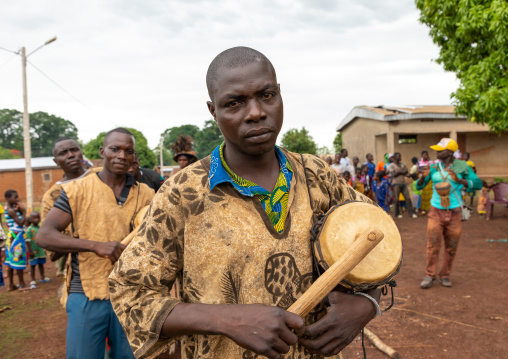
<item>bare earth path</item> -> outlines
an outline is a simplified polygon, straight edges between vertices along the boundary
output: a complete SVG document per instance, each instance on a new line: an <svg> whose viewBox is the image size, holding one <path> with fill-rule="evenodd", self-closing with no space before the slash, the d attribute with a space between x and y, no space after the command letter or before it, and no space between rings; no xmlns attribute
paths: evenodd
<svg viewBox="0 0 508 359"><path fill-rule="evenodd" d="M445 288L438 284L427 290L420 289L419 284L424 277L426 216L415 219L405 218L395 220L402 234L404 245L404 263L397 280L395 307L369 324L369 328L385 342L399 352L401 358L458 358L493 359L508 358L508 269L508 243L499 240L508 239L508 208L496 206L494 218L489 222L475 214L465 225L452 274L453 288ZM54 280L50 283L39 284L37 290L7 293L5 288L0 289L0 308L9 305L11 309L0 314L0 358L65 358L66 313L56 300L56 293L61 281L55 277L55 267L51 263L47 268L48 275ZM343 353L345 359L362 358L361 341L354 341ZM366 341L367 357L371 359L388 358ZM387 306L389 297L384 297L383 306ZM27 272L24 279L30 278Z"/></svg>

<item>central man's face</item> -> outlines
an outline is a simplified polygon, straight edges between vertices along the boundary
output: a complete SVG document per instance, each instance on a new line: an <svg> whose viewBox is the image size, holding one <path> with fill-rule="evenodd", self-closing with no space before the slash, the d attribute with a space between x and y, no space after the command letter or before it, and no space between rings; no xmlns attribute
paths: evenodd
<svg viewBox="0 0 508 359"><path fill-rule="evenodd" d="M135 146L134 138L130 135L123 133L113 132L105 139L104 144L100 149L100 155L104 160L104 166L111 172L118 175L123 175L127 173L131 165L134 160Z"/></svg>
<svg viewBox="0 0 508 359"><path fill-rule="evenodd" d="M218 124L225 139L226 146L244 154L256 156L264 154L273 150L283 122L283 102L274 72L269 64L264 62L255 62L244 66L231 69L224 69L219 71L212 95L212 102L207 103L210 112Z"/></svg>

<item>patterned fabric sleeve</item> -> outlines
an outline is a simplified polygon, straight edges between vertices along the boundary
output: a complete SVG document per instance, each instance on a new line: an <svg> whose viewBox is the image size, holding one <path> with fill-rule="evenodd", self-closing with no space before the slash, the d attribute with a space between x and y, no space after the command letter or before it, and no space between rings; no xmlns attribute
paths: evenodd
<svg viewBox="0 0 508 359"><path fill-rule="evenodd" d="M318 198L323 198L317 191L321 191L329 201L328 203L322 201L318 203L313 202L313 207L323 214L327 212L332 207L343 202L355 200L374 204L371 199L356 191L330 166L324 161L312 155L304 155L307 179L312 193L317 192L312 195L314 201Z"/></svg>
<svg viewBox="0 0 508 359"><path fill-rule="evenodd" d="M161 188L154 198L137 235L121 256L109 278L110 292L110 298L114 309L124 329L136 358L144 358L153 357L165 350L173 342L174 338L160 339L160 333L164 322L171 311L180 301L170 295L170 290L183 264L183 255L184 211L181 205L180 191L171 178Z"/></svg>

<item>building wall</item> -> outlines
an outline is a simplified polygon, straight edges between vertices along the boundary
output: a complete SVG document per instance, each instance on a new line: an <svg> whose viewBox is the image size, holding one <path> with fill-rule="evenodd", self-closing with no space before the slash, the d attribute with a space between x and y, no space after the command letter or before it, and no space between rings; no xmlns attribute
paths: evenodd
<svg viewBox="0 0 508 359"><path fill-rule="evenodd" d="M456 137L458 132L488 132L488 126L473 123L466 120L454 119L442 119L438 120L432 119L421 119L417 120L412 120L390 121L390 130L396 133L408 134L415 133L415 134L422 133L449 133L451 138L457 139Z"/></svg>
<svg viewBox="0 0 508 359"><path fill-rule="evenodd" d="M465 152L469 152L471 156L471 160L474 162L477 169L477 175L483 179L490 179L498 176L508 178L508 132L500 136L496 134L488 133L465 133Z"/></svg>
<svg viewBox="0 0 508 359"><path fill-rule="evenodd" d="M45 192L56 182L62 179L63 175L63 171L59 168L49 169L32 169L33 177L34 203L34 207L39 207L40 203ZM26 193L25 170L20 171L12 171L0 172L0 201L4 203L4 192L10 189L17 190L20 200L26 203Z"/></svg>
<svg viewBox="0 0 508 359"><path fill-rule="evenodd" d="M374 156L374 162L378 163L385 152L377 153L376 148L381 144L378 139L377 146L376 143L375 136L380 135L387 134L388 130L388 122L379 121L361 118L357 118L342 130L343 149L344 148L348 149L349 157L358 156L360 160L360 163L365 163L367 153L372 153ZM382 138L386 138L386 136L379 136ZM383 151L382 149L378 151Z"/></svg>
<svg viewBox="0 0 508 359"><path fill-rule="evenodd" d="M407 120L386 122L361 118L357 118L342 130L343 147L348 149L349 157L358 156L362 164L365 160L365 154L374 153L376 163L380 161L385 152L400 152L404 163L410 167L412 156L420 159L422 150L428 150L432 160L436 156L435 151L431 150L430 146L438 143L442 137L451 137L458 141L461 152L470 152L471 158L477 167L478 175L484 179L489 180L496 176L508 177L508 168L506 164L508 157L508 132L500 136L488 132L488 127L463 120L452 119L434 120ZM400 134L417 134L417 142L413 144L399 144L399 138Z"/></svg>
<svg viewBox="0 0 508 359"><path fill-rule="evenodd" d="M402 157L402 162L406 164L409 168L410 166L412 157L416 157L419 161L421 157L421 153L424 149L428 151L431 159L435 159L435 152L430 149L430 146L438 143L441 138L449 136L449 133L443 133L417 134L417 142L414 144L399 144L399 139L397 133L395 133L394 138L394 152L400 152Z"/></svg>

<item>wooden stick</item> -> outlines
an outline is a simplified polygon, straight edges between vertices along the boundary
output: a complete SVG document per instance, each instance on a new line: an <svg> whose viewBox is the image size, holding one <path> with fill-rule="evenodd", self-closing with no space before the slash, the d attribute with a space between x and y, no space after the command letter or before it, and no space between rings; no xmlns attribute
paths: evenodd
<svg viewBox="0 0 508 359"><path fill-rule="evenodd" d="M363 234L359 236L357 240L349 247L345 254L317 279L311 286L288 310L288 311L304 317L335 288L350 271L384 238L384 234L377 228L371 228Z"/></svg>
<svg viewBox="0 0 508 359"><path fill-rule="evenodd" d="M136 228L120 242L126 246L130 245L129 244L136 235L139 227L136 227Z"/></svg>
<svg viewBox="0 0 508 359"><path fill-rule="evenodd" d="M389 357L393 359L397 359L399 358L399 354L395 350L384 343L373 333L368 329L364 327L364 333L365 335L377 349L389 356Z"/></svg>

